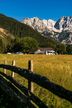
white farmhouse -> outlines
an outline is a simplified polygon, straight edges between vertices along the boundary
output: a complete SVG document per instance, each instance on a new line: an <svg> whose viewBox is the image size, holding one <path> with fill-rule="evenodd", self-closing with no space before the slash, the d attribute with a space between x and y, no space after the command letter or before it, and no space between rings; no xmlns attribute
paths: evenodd
<svg viewBox="0 0 72 108"><path fill-rule="evenodd" d="M53 48L39 48L36 52L35 50L35 54L42 54L51 55L55 55L55 50L54 52Z"/></svg>

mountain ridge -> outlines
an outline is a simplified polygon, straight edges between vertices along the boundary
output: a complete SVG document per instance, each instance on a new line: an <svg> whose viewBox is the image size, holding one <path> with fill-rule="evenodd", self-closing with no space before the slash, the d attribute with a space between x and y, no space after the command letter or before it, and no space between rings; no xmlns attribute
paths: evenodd
<svg viewBox="0 0 72 108"><path fill-rule="evenodd" d="M39 19L38 17L28 18L26 20L26 18L21 22L27 24L28 25L33 28L33 29L38 31L39 32L44 36L47 37L51 37L65 44L72 44L72 32L71 34L72 30L72 16L65 16L61 17L58 21L54 21L51 19L47 20L43 19ZM65 33L65 37L63 32L67 32L67 36L66 37L66 33ZM68 35L69 33L69 37Z"/></svg>
<svg viewBox="0 0 72 108"><path fill-rule="evenodd" d="M51 30L52 30L52 29L54 26L56 22L50 19L47 20L43 19L43 20L37 17L32 17L34 18L26 18L21 22L30 26L34 29L37 30L37 31L42 33L44 29L45 30L47 29Z"/></svg>

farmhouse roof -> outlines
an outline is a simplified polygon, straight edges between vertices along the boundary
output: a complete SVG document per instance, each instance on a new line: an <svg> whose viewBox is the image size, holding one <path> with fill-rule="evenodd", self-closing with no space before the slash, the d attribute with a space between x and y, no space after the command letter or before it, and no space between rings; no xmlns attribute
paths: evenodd
<svg viewBox="0 0 72 108"><path fill-rule="evenodd" d="M39 48L38 50L44 51L49 50L55 50L52 48Z"/></svg>

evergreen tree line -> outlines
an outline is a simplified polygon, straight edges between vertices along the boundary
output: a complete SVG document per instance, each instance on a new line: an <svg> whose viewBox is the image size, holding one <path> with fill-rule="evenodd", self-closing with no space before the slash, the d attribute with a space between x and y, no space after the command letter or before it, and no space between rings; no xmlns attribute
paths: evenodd
<svg viewBox="0 0 72 108"><path fill-rule="evenodd" d="M18 52L29 53L33 53L40 47L41 47L36 39L35 39L31 37L24 37L22 38L18 37L14 38L16 39L12 39L8 41L7 41L1 38L0 39L0 53L5 53L9 52L14 53ZM72 45L68 45L62 44L58 42L53 41L49 41L48 44L47 48L48 47L49 47L53 48L58 54L72 54Z"/></svg>

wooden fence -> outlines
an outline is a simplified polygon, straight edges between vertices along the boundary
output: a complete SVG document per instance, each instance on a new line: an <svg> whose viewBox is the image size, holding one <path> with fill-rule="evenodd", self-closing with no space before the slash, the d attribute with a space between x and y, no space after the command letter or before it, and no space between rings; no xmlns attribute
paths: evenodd
<svg viewBox="0 0 72 108"><path fill-rule="evenodd" d="M39 85L41 87L46 88L44 89L48 90L61 98L65 99L70 102L72 103L72 91L70 91L64 88L63 87L56 84L52 82L47 78L43 76L41 76L37 74L34 72L33 71L33 61L29 61L28 64L28 69L23 69L19 67L16 67L15 64L15 59L12 63L12 65L7 65L7 63L5 60L5 64L0 64L0 68L3 68L4 70L4 72L0 72L0 87L4 90L5 90L6 93L8 93L8 95L11 95L11 98L15 99L15 98L21 102L21 103L30 108L36 108L37 105L40 108L47 108L49 107L45 105L38 97L34 95L33 89L34 85L33 84L35 83ZM21 84L20 84L16 81L14 77L15 77L14 74L16 73L25 78L28 80L28 88L25 87ZM13 71L12 72L11 76L9 76L6 74L7 70Z"/></svg>

